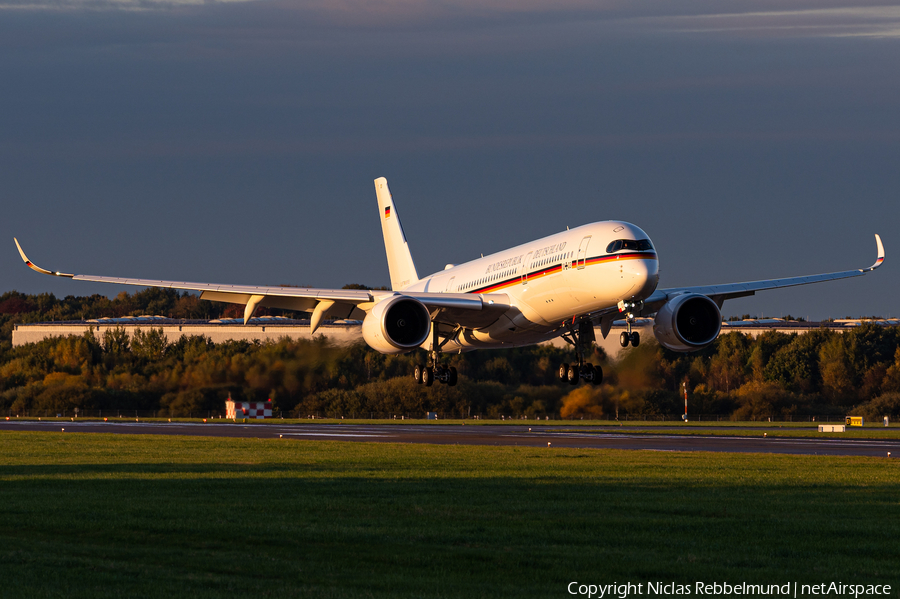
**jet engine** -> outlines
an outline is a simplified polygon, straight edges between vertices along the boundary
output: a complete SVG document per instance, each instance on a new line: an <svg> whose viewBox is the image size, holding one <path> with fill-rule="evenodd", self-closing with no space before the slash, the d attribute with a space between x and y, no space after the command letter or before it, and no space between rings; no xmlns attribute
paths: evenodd
<svg viewBox="0 0 900 599"><path fill-rule="evenodd" d="M698 294L685 294L677 296L668 302L658 311L654 323L654 333L659 343L668 349L680 352L687 352L699 350L711 344L719 334L721 326L721 314L716 303L706 296Z"/></svg>
<svg viewBox="0 0 900 599"><path fill-rule="evenodd" d="M389 354L405 353L417 348L428 339L431 328L431 319L429 311L423 303L416 299L396 294L379 302L368 312L363 322L362 331L364 339L369 346L382 353Z"/></svg>

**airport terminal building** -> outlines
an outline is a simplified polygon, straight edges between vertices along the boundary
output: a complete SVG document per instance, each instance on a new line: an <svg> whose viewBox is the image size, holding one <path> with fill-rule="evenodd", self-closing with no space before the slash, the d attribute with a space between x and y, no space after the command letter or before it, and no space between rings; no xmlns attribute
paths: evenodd
<svg viewBox="0 0 900 599"><path fill-rule="evenodd" d="M295 339L311 339L309 320L299 320L280 317L264 317L252 318L246 326L242 318L225 318L213 320L198 320L172 319L160 316L136 316L132 317L104 318L80 321L47 322L15 325L12 340L13 346L37 342L49 337L73 335L80 336L91 331L96 337L102 337L106 330L122 329L131 335L139 328L146 332L152 329L163 331L170 343L176 342L183 336L204 336L217 343L233 340L260 341L275 341L284 337ZM362 341L361 321L355 320L323 321L315 336L321 334L334 345L346 345Z"/></svg>
<svg viewBox="0 0 900 599"><path fill-rule="evenodd" d="M226 318L214 320L194 320L172 319L159 316L136 316L116 318L103 318L79 321L50 322L15 325L12 335L13 347L43 340L50 337L74 335L80 336L90 332L101 338L106 330L123 329L131 336L137 328L146 332L152 329L162 330L170 344L185 336L204 336L217 343L232 340L259 341L276 341L284 337L295 339L311 339L309 320L292 319L281 317L254 317L245 325L242 318ZM804 333L822 328L840 332L851 330L868 321L885 326L900 326L900 319L847 319L818 322L792 321L781 319L758 319L722 322L721 334L737 331L755 337L765 332L774 330L786 333ZM322 335L332 344L341 346L362 342L362 322L358 320L337 320L323 322L316 332L316 337ZM625 320L615 322L607 338L603 340L598 327L596 331L597 343L613 358L623 349L619 343L619 333L625 330ZM637 319L635 328L645 340L652 339L653 318ZM565 347L565 340L558 338L551 343Z"/></svg>

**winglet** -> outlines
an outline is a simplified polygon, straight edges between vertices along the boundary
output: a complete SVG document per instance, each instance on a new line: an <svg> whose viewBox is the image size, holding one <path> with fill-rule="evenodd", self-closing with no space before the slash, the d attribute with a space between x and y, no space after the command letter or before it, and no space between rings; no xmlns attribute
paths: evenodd
<svg viewBox="0 0 900 599"><path fill-rule="evenodd" d="M21 257L27 266L36 271L43 274L72 278L75 275L58 272L59 271L54 272L39 267L30 261L25 254L16 238L14 238L17 247Z"/></svg>
<svg viewBox="0 0 900 599"><path fill-rule="evenodd" d="M878 234L875 234L876 243L877 247L877 258L874 264L870 267L862 270L862 272L868 272L880 267L883 263L885 256L884 246L880 237Z"/></svg>

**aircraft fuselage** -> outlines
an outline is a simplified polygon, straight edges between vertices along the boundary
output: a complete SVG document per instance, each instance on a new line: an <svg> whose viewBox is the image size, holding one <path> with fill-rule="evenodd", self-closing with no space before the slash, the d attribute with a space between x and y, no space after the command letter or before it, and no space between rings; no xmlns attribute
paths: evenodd
<svg viewBox="0 0 900 599"><path fill-rule="evenodd" d="M603 221L582 226L533 241L432 274L403 290L445 293L506 294L511 308L497 321L484 329L468 330L443 348L444 353L469 349L526 345L554 337L565 321L625 301L640 301L652 294L658 284L658 257L648 236L635 225L620 221ZM622 241L618 250L614 243Z"/></svg>

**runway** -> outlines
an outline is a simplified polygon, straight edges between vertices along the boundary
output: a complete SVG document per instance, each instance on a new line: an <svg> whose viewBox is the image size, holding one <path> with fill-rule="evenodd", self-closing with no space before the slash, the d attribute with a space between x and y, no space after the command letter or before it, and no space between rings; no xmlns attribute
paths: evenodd
<svg viewBox="0 0 900 599"><path fill-rule="evenodd" d="M66 434L75 433L151 434L249 438L308 439L363 442L479 445L578 448L668 451L692 451L846 456L900 456L900 440L863 439L763 437L760 429L748 429L745 436L725 436L646 434L586 429L582 427L553 426L485 425L323 424L314 423L277 424L125 422L19 421L0 421L0 431L42 431Z"/></svg>

